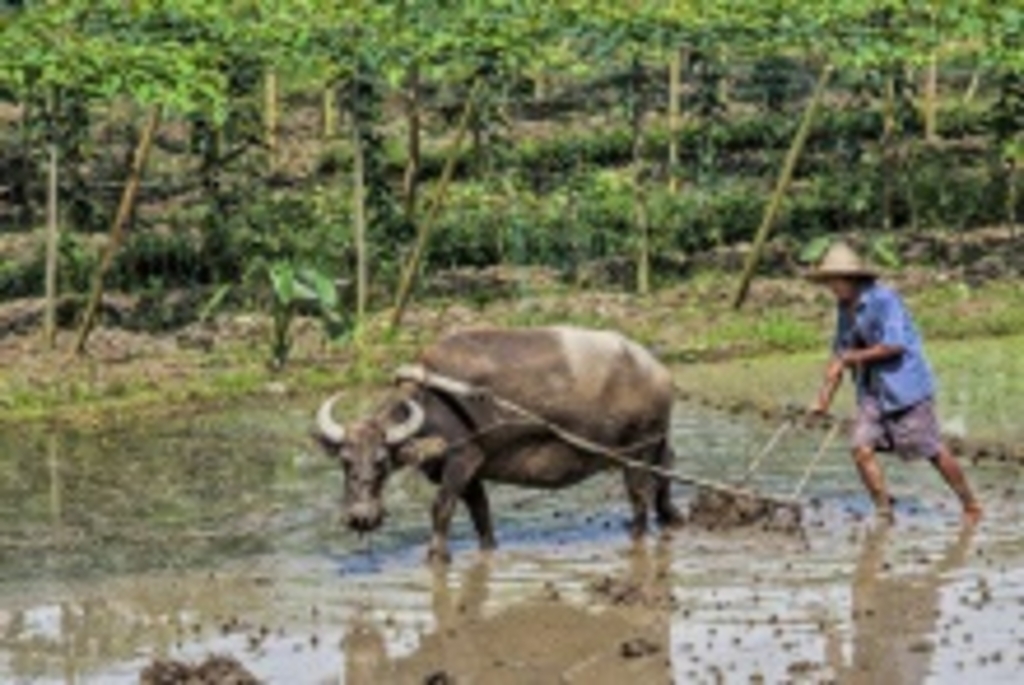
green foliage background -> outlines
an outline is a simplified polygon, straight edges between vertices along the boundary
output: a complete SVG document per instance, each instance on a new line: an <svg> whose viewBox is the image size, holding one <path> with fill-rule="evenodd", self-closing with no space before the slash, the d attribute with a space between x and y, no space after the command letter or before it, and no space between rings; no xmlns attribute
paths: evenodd
<svg viewBox="0 0 1024 685"><path fill-rule="evenodd" d="M294 268L343 283L352 280L352 147L347 128L356 125L367 154L372 303L389 303L399 270L444 164L458 114L474 80L485 85L426 259L426 271L505 265L550 266L571 278L589 263L627 258L637 250L635 178L640 178L654 255L686 254L750 239L818 70L827 62L839 69L784 207L777 233L802 244L824 234L881 228L959 230L1014 221L1023 205L1016 188L1024 125L1024 10L1016 3L813 1L737 2L584 1L390 2L71 0L60 2L8 2L0 12L0 97L7 105L1 128L0 237L28 235L42 224L43 145L57 139L61 153L62 248L61 289L82 294L99 256L93 237L109 226L143 109L159 105L167 113L128 240L109 275L108 287L133 294L187 289L207 297L231 284L227 305L258 306L273 300L275 280L252 275ZM36 295L42 290L41 253L6 250L0 268L0 300ZM415 175L423 187L410 215L403 208L404 181L410 164L409 92L413 72L419 80L423 152ZM920 83L932 57L940 62L939 144L924 143ZM674 131L668 121L667 63L679 50L686 50L681 125ZM271 151L263 134L264 76L270 71L280 78L279 146ZM330 93L343 129L320 132L322 94ZM642 114L639 146L635 149L629 116ZM680 148L675 168L667 162L672 141ZM886 110L892 105L894 132L887 129ZM966 98L973 77L983 85ZM338 309L349 306L342 284Z"/></svg>

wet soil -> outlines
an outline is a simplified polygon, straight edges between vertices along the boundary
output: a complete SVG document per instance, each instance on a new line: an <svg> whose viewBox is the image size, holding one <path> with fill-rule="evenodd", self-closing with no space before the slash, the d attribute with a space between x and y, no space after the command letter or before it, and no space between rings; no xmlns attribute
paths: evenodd
<svg viewBox="0 0 1024 685"><path fill-rule="evenodd" d="M140 675L140 685L258 685L259 681L238 661L233 657L212 655L197 665L173 660L156 660L144 669Z"/></svg>
<svg viewBox="0 0 1024 685"><path fill-rule="evenodd" d="M387 486L388 521L379 533L361 540L337 526L338 473L304 439L311 407L283 401L271 407L163 421L97 433L24 430L0 435L0 533L21 545L0 544L0 682L133 684L155 664L202 665L212 653L234 659L256 678L266 683L777 682L1013 682L1024 659L1019 628L1024 602L1024 542L1019 525L1018 466L984 461L969 471L984 497L987 519L975 530L960 529L956 504L931 473L897 461L885 463L897 501L896 527L877 527L841 444L831 449L807 485L806 537L768 534L753 526L709 531L696 525L632 545L624 528L628 508L619 478L610 473L556 494L492 487L500 550L482 556L463 511L456 516L451 567L424 565L431 488L413 474L400 474ZM749 457L776 428L771 421L688 403L677 408L673 438L682 471L732 482L740 477ZM784 441L750 483L761 492L788 494L819 441L818 433L802 428ZM374 397L353 398L344 411L359 414ZM675 496L683 506L698 493L677 487Z"/></svg>

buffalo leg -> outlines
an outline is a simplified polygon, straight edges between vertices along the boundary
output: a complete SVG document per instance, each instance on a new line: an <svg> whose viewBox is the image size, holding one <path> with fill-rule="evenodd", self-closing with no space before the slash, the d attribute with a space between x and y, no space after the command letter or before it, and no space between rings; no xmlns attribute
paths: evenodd
<svg viewBox="0 0 1024 685"><path fill-rule="evenodd" d="M441 485L432 507L432 517L433 531L428 553L428 560L447 562L451 559L448 548L448 533L458 499L463 496L467 487L474 479L477 471L483 460L483 454L475 447L465 447L450 455L446 460L441 481Z"/></svg>
<svg viewBox="0 0 1024 685"><path fill-rule="evenodd" d="M671 499L671 482L668 478L660 477L655 477L655 508L657 520L661 527L676 527L681 525L685 522L685 518L678 508L674 505ZM670 445L666 442L661 447L658 454L658 463L661 468L671 470L675 459L675 455Z"/></svg>
<svg viewBox="0 0 1024 685"><path fill-rule="evenodd" d="M477 533L481 550L491 550L495 548L496 544L488 498L482 481L478 478L474 478L467 485L462 495L462 499L468 510Z"/></svg>
<svg viewBox="0 0 1024 685"><path fill-rule="evenodd" d="M630 535L635 539L641 538L647 533L648 519L648 511L651 502L651 479L650 474L642 470L633 468L627 468L623 471L625 487L632 509L632 518L628 525Z"/></svg>

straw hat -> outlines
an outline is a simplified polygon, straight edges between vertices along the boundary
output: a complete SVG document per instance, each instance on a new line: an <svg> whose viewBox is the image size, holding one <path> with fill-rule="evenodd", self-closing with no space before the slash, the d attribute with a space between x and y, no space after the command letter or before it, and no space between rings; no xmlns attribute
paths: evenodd
<svg viewBox="0 0 1024 685"><path fill-rule="evenodd" d="M831 278L878 278L878 272L868 264L847 244L843 242L836 242L829 247L816 268L805 275L807 279L813 281L822 281Z"/></svg>

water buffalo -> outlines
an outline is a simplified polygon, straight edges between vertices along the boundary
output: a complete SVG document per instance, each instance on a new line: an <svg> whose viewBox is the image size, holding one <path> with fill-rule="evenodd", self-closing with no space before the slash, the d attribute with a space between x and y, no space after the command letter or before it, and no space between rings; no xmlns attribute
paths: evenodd
<svg viewBox="0 0 1024 685"><path fill-rule="evenodd" d="M617 333L569 327L512 329L494 328L469 330L449 335L422 351L415 366L404 367L388 400L369 416L345 426L337 422L332 411L340 395L329 397L317 411L317 438L328 453L339 460L345 471L344 507L349 527L361 533L378 528L384 515L380 494L387 476L400 467L414 465L440 487L433 505L433 532L428 557L448 560L447 533L458 498L467 506L483 550L496 546L484 481L552 489L567 487L616 464L587 446L599 445L628 455L630 459L668 468L673 458L668 436L674 388L669 372L647 349ZM671 501L669 482L644 471L620 466L632 509L630 531L635 538L644 535L651 506L662 526L679 524L683 518Z"/></svg>

